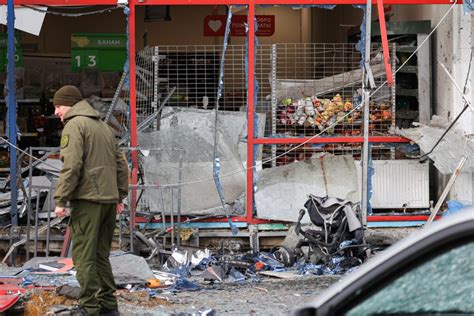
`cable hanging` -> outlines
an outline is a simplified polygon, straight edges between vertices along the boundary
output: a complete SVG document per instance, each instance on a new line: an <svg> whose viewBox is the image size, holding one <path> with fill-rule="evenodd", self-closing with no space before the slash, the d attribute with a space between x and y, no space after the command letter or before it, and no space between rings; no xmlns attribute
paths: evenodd
<svg viewBox="0 0 474 316"><path fill-rule="evenodd" d="M429 157L428 157L434 150L439 144L443 139L444 137L451 129L457 122L467 109L468 109L470 105L465 99L464 102L464 106L462 110L450 124L443 133L430 150L422 155L420 158L420 162L422 162L426 161ZM467 72L465 83L463 90L463 94L467 93L466 92L468 83L469 83L471 67L473 57L473 53L471 49L471 53L469 66Z"/></svg>
<svg viewBox="0 0 474 316"><path fill-rule="evenodd" d="M34 11L59 16L74 17L78 17L91 15L105 13L110 12L113 10L119 9L123 9L125 5L118 5L114 7L110 7L94 11L77 13L71 13L61 12L51 11L48 9L43 9L33 6L26 5L22 5L22 7L28 8ZM79 9L90 8L92 7L76 7L76 9ZM70 9L72 8L67 8Z"/></svg>

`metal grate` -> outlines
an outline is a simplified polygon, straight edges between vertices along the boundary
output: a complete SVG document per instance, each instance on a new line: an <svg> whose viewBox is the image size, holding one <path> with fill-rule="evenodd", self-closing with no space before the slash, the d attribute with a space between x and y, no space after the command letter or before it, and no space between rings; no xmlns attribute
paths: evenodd
<svg viewBox="0 0 474 316"><path fill-rule="evenodd" d="M354 44L339 43L331 44L318 43L304 44L272 44L271 95L271 137L311 137L318 134L325 137L362 136L363 112L362 108L345 117L350 112L361 103L362 82L361 57ZM384 86L371 97L369 129L371 135L384 136L395 123L395 87ZM279 159L283 161L293 161L299 157L311 157L314 152L324 151L336 154L352 154L356 159L360 157L360 144L320 144L316 145L306 145L287 155L288 159ZM372 53L371 67L377 88L386 81L382 52L379 44L374 44L371 49ZM393 151L385 149L377 150L373 146L372 152L374 159L393 159ZM267 158L278 156L282 146L273 146L270 150L264 149ZM336 121L342 121L330 128ZM391 46L394 55L395 46ZM272 165L279 165L276 160Z"/></svg>
<svg viewBox="0 0 474 316"><path fill-rule="evenodd" d="M284 165L294 162L301 161L317 157L322 154L345 155L351 155L357 160L361 160L361 145L357 143L327 143L325 144L307 144L300 146L294 144L276 145L263 145L263 151L265 156L263 166L265 168ZM371 146L371 151L372 157L376 157L377 160L381 159L386 160L392 159L392 148L381 145L375 144ZM275 151L275 159L270 159L273 148Z"/></svg>
<svg viewBox="0 0 474 316"><path fill-rule="evenodd" d="M267 114L266 130L264 134L256 137L310 137L319 133L333 122L347 113L358 104L362 77L362 71L360 67L361 57L353 44L298 44L258 45L256 57L256 73L259 87L255 108L256 112ZM137 114L138 124L151 114L160 110L161 106L185 107L211 110L216 106L220 61L222 45L164 45L147 48L137 53ZM222 97L219 102L219 109L225 111L245 111L247 94L245 69L246 45L229 45L226 50ZM395 88L384 86L371 99L370 135L385 136L395 122ZM342 122L321 134L326 137L351 136L362 136L362 111L356 111ZM381 49L378 43L372 46L372 69L377 87L385 81L385 70L383 66ZM332 144L318 147L318 152L322 148L332 153L353 154L357 159L360 152L360 144ZM265 158L276 157L277 146L264 146ZM374 159L385 159L388 150L384 148L379 152L373 148ZM306 146L298 151L303 151L303 156L311 156L315 150L313 146ZM148 130L159 129L159 116ZM121 98L128 103L128 91L124 91ZM126 115L121 121L124 126L128 126L128 118ZM166 96L175 89L170 98L165 102ZM281 151L287 145L277 148ZM296 156L300 153L289 153Z"/></svg>
<svg viewBox="0 0 474 316"><path fill-rule="evenodd" d="M273 51L274 65L272 83L272 105L275 109L274 114L275 126L273 132L287 137L315 135L334 123L337 119L342 117L361 102L362 72L360 67L361 57L353 44L275 44ZM375 135L386 135L389 128L394 125L395 120L394 109L394 88L385 86L372 96L370 106L370 134ZM324 136L355 136L362 135L362 111L356 111L334 127L323 133ZM372 57L371 66L377 87L381 85L386 79L380 46L374 45L372 49Z"/></svg>
<svg viewBox="0 0 474 316"><path fill-rule="evenodd" d="M136 61L137 99L137 120L139 124L147 117L158 110L172 89L176 89L164 106L192 107L202 109L214 109L216 103L222 46L218 45L165 45L154 47L149 47L137 53ZM219 109L225 111L245 111L247 102L246 76L245 71L246 45L228 45L225 58L222 96L219 103ZM271 47L268 45L258 46L256 70L259 87L258 99L255 109L259 113L270 112L270 102L266 98L270 93L270 86L268 75L271 70ZM125 86L121 94L121 99L129 104L129 89ZM122 113L121 122L124 127L128 127L128 113ZM159 129L157 124L151 125L153 130Z"/></svg>

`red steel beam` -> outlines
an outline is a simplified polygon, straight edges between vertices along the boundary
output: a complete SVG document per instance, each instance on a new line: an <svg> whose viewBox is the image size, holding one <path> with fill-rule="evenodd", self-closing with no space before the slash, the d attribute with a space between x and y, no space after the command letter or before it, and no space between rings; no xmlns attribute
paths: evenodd
<svg viewBox="0 0 474 316"><path fill-rule="evenodd" d="M365 4L368 2L364 0L299 0L295 1L281 0L255 0L255 5L273 5L271 4L280 5L308 5L315 4L313 5L330 4L338 5L347 4ZM449 0L383 0L383 3L388 5L389 4L394 5L398 4L402 5L409 4L413 5L428 4L443 4L450 5L454 3ZM373 5L377 4L378 0L373 0L372 3ZM462 4L461 0L458 4Z"/></svg>
<svg viewBox="0 0 474 316"><path fill-rule="evenodd" d="M200 5L247 5L251 4L258 5L323 5L333 4L338 5L366 4L366 0L253 0L169 0L148 0L138 1L130 0L129 5ZM100 0L96 1L90 0L17 0L14 5L41 5L54 6L101 5L117 5L117 1L109 0ZM442 4L449 5L454 3L450 0L384 0L383 3L389 5L407 5ZM0 4L6 4L7 0L0 0ZM373 0L372 2L375 6L379 1ZM456 3L459 4L463 4L462 0L461 0Z"/></svg>
<svg viewBox="0 0 474 316"><path fill-rule="evenodd" d="M300 144L306 142L310 144L319 143L363 143L363 137L321 137L311 138L258 138L254 139L254 144ZM393 136L374 136L369 138L369 143L407 143L411 141L403 137Z"/></svg>
<svg viewBox="0 0 474 316"><path fill-rule="evenodd" d="M384 4L383 0L379 0L377 3L378 13L380 28L382 44L383 49L384 63L386 71L387 81L388 86L393 86L393 78L392 69L389 61L390 57L389 55L388 40L386 28L385 14L384 9Z"/></svg>
<svg viewBox="0 0 474 316"><path fill-rule="evenodd" d="M248 15L247 19L248 23L248 34L247 38L248 42L248 54L247 95L247 107L248 111L247 122L248 127L247 134L247 177L246 200L246 214L247 222L251 222L253 218L253 183L254 179L253 176L254 154L253 156L254 148L254 89L255 57L255 47L254 42L255 36L255 27L254 23L255 13L255 7L253 4L248 6Z"/></svg>
<svg viewBox="0 0 474 316"><path fill-rule="evenodd" d="M108 0L100 0L96 1L90 0L15 0L15 6L20 5L29 5L52 6L97 6L101 5L112 6L116 6L118 1ZM7 0L0 0L0 4L6 4Z"/></svg>
<svg viewBox="0 0 474 316"><path fill-rule="evenodd" d="M359 4L366 4L366 0L220 0L162 0L145 0L141 1L134 1L136 5L252 5L250 4L259 5L330 5L332 4L339 5L348 4L346 5ZM403 5L438 4L444 4L449 5L453 3L451 0L383 0L383 3L389 5L394 5L398 4ZM377 0L373 0L371 4L375 5L377 4ZM462 0L457 3L462 5Z"/></svg>

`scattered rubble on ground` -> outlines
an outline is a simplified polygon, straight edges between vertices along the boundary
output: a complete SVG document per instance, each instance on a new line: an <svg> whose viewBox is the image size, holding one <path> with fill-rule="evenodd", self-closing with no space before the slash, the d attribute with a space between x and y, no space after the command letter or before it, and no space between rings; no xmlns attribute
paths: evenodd
<svg viewBox="0 0 474 316"><path fill-rule="evenodd" d="M110 256L111 265L118 290L116 294L121 305L125 310L135 306L145 314L151 315L172 313L179 304L181 311L183 304L192 310L192 315L211 315L216 309L229 308L204 299L201 306L194 306L197 297L219 296L219 291L237 300L232 293L249 290L263 297L268 296L274 297L280 295L274 289L279 285L292 283L295 289L308 278L321 277L337 277L351 272L359 266L365 258L368 245L364 244L362 227L356 216L356 205L347 200L333 198L310 196L305 206L308 211L312 226L302 225L303 211L300 215L294 229L301 240L292 246L288 243L275 247L268 252L245 251L230 244L215 249L191 247L172 247L171 251L160 249L156 258L150 258L148 262L144 257L121 251L113 251ZM57 257L37 257L28 261L19 269L4 268L0 272L1 276L9 279L12 294L16 293L21 298L18 304L29 315L67 315L68 310L75 304L80 292L80 288L75 276L75 269L71 258ZM307 294L314 295L308 283ZM262 314L261 310L256 305L255 314ZM289 309L293 305L289 304L284 309ZM292 295L305 295L294 292ZM201 293L196 295L183 293ZM284 302L288 298L280 297ZM134 313L133 309L127 313Z"/></svg>

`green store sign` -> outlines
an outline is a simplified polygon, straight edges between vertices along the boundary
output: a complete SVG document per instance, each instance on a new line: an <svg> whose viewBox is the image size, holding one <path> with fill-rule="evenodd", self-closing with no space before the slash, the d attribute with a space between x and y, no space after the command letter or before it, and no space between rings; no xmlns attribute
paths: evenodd
<svg viewBox="0 0 474 316"><path fill-rule="evenodd" d="M72 70L75 72L85 69L98 69L102 71L122 71L125 62L127 58L127 38L125 34L103 34L81 33L76 33L71 35L71 60Z"/></svg>
<svg viewBox="0 0 474 316"><path fill-rule="evenodd" d="M1 33L0 36L0 72L5 72L6 70L8 60L7 57L8 52L7 47L8 39L7 34ZM15 53L14 57L15 61L15 67L23 67L23 58L22 49L19 41L16 35L15 38Z"/></svg>

